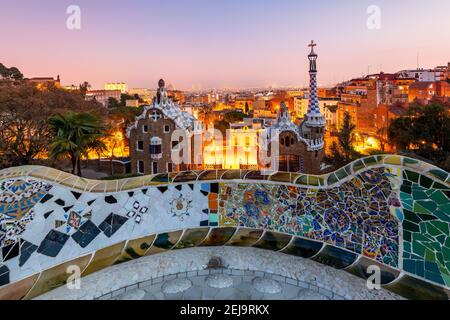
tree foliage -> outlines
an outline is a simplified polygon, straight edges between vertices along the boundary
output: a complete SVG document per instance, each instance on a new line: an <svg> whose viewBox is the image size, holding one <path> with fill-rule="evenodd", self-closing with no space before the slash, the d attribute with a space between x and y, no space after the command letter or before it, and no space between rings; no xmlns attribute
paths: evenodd
<svg viewBox="0 0 450 320"><path fill-rule="evenodd" d="M392 120L388 129L388 136L391 143L395 145L399 151L403 151L412 152L418 155L429 159L447 169L450 169L447 165L450 160L450 121L449 106L439 102L435 101L426 106L415 104L410 106L406 114L402 117Z"/></svg>
<svg viewBox="0 0 450 320"><path fill-rule="evenodd" d="M0 86L0 122L1 126L0 135L0 154L3 158L7 158L7 162L14 166L31 164L32 160L39 156L45 156L48 150L48 146L51 138L48 125L48 118L58 113L66 112L70 110L85 111L101 110L101 106L94 102L87 102L80 94L69 92L56 88L50 88L43 90L39 90L35 86L26 84L17 85Z"/></svg>
<svg viewBox="0 0 450 320"><path fill-rule="evenodd" d="M82 113L66 112L68 113L55 115L49 119L50 130L52 137L52 142L50 146L50 157L54 159L69 158L72 164L72 173L81 176L81 157L88 157L88 152L92 150L101 153L107 149L102 140L106 135L106 128L100 116L90 113Z"/></svg>
<svg viewBox="0 0 450 320"><path fill-rule="evenodd" d="M1 63L0 64L0 77L7 80L21 80L25 77L23 75L18 68L14 67L8 68Z"/></svg>
<svg viewBox="0 0 450 320"><path fill-rule="evenodd" d="M325 161L337 168L342 166L362 156L353 148L354 142L354 131L356 127L351 121L351 117L349 113L345 111L343 124L338 134L338 142L334 141L330 147L330 155L325 158Z"/></svg>

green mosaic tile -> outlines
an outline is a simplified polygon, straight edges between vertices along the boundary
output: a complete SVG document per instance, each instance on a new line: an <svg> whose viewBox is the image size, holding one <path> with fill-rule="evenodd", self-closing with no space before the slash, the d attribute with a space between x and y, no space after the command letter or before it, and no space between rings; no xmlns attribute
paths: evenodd
<svg viewBox="0 0 450 320"><path fill-rule="evenodd" d="M430 212L419 203L418 202L414 202L413 210L415 213L430 214Z"/></svg>
<svg viewBox="0 0 450 320"><path fill-rule="evenodd" d="M423 257L425 256L426 247L420 243L416 241L412 243L413 251L415 253Z"/></svg>
<svg viewBox="0 0 450 320"><path fill-rule="evenodd" d="M416 183L420 180L419 179L420 174L412 171L406 170L405 171L406 175L408 180L413 182L417 182Z"/></svg>
<svg viewBox="0 0 450 320"><path fill-rule="evenodd" d="M436 217L443 221L448 222L450 222L450 214L440 210L439 208L439 210L435 210L433 213Z"/></svg>
<svg viewBox="0 0 450 320"><path fill-rule="evenodd" d="M404 157L403 160L403 162L405 165L410 164L417 164L420 162L417 160L412 158Z"/></svg>
<svg viewBox="0 0 450 320"><path fill-rule="evenodd" d="M433 189L438 189L449 190L450 188L438 182L434 182L433 187Z"/></svg>
<svg viewBox="0 0 450 320"><path fill-rule="evenodd" d="M347 173L348 175L352 175L353 173L351 164L350 164L346 166L345 165L344 169Z"/></svg>
<svg viewBox="0 0 450 320"><path fill-rule="evenodd" d="M409 230L404 230L403 237L404 237L404 241L407 242L411 242L412 238L411 232L407 231Z"/></svg>
<svg viewBox="0 0 450 320"><path fill-rule="evenodd" d="M433 180L423 175L421 175L420 180L420 184L422 187L429 188L432 186L433 182Z"/></svg>
<svg viewBox="0 0 450 320"><path fill-rule="evenodd" d="M314 176L309 176L308 180L308 184L312 186L319 186L319 181L318 177Z"/></svg>
<svg viewBox="0 0 450 320"><path fill-rule="evenodd" d="M447 179L448 175L445 171L437 169L433 169L428 172L428 173L444 181Z"/></svg>
<svg viewBox="0 0 450 320"><path fill-rule="evenodd" d="M369 158L364 158L363 160L366 165L367 166L372 165L377 163L377 159L374 157L367 157Z"/></svg>
<svg viewBox="0 0 450 320"><path fill-rule="evenodd" d="M218 218L218 214L210 214L209 217L209 222L212 223L218 223L219 219Z"/></svg>
<svg viewBox="0 0 450 320"><path fill-rule="evenodd" d="M450 215L450 202L439 206L439 209L448 215Z"/></svg>
<svg viewBox="0 0 450 320"><path fill-rule="evenodd" d="M447 236L445 235L440 235L436 237L436 241L437 239L441 245L445 245L445 240L446 242ZM449 254L449 258L450 260L450 256ZM450 252L449 253L450 255Z"/></svg>
<svg viewBox="0 0 450 320"><path fill-rule="evenodd" d="M448 204L449 202L449 200L442 191L436 191L431 195L431 199L437 203L440 204Z"/></svg>
<svg viewBox="0 0 450 320"><path fill-rule="evenodd" d="M450 234L449 228L449 224L441 221L433 221L429 223L432 225L443 233L443 234L448 235Z"/></svg>
<svg viewBox="0 0 450 320"><path fill-rule="evenodd" d="M344 169L340 169L339 171L335 172L335 174L339 180L341 180L345 178L349 175Z"/></svg>
<svg viewBox="0 0 450 320"><path fill-rule="evenodd" d="M408 186L404 184L400 187L402 188L400 189L403 193L410 194L412 193L412 189L411 186Z"/></svg>
<svg viewBox="0 0 450 320"><path fill-rule="evenodd" d="M437 209L437 207L438 207L436 203L432 201L426 201L420 200L416 202L418 204L427 210L432 213L433 211Z"/></svg>
<svg viewBox="0 0 450 320"><path fill-rule="evenodd" d="M430 214L417 214L417 215L421 220L426 222L427 221L436 220L438 219L434 216Z"/></svg>
<svg viewBox="0 0 450 320"><path fill-rule="evenodd" d="M364 163L360 160L356 161L353 165L353 171L356 172L364 168L365 168L365 167Z"/></svg>
<svg viewBox="0 0 450 320"><path fill-rule="evenodd" d="M404 210L404 216L405 220L416 223L420 223L422 221L417 214L414 213L408 210Z"/></svg>
<svg viewBox="0 0 450 320"><path fill-rule="evenodd" d="M308 177L307 175L303 175L299 177L296 181L297 184L306 185L308 185Z"/></svg>
<svg viewBox="0 0 450 320"><path fill-rule="evenodd" d="M331 185L339 181L338 180L338 179L335 174L331 174L328 178L327 183L329 185Z"/></svg>
<svg viewBox="0 0 450 320"><path fill-rule="evenodd" d="M412 192L413 199L416 200L421 200L428 199L429 197L424 191L415 189Z"/></svg>
<svg viewBox="0 0 450 320"><path fill-rule="evenodd" d="M436 259L436 257L434 251L431 251L431 250L427 248L425 251L425 260L428 261L434 262Z"/></svg>

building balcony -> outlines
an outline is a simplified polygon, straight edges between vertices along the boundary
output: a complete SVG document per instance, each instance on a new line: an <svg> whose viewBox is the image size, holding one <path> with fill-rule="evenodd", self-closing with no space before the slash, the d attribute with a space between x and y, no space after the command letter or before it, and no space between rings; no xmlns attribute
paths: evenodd
<svg viewBox="0 0 450 320"><path fill-rule="evenodd" d="M156 160L162 159L162 154L151 154L151 159Z"/></svg>

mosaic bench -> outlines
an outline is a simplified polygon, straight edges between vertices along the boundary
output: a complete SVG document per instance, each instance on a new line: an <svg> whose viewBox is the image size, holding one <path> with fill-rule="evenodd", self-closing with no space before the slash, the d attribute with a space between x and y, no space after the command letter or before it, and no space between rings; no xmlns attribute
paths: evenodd
<svg viewBox="0 0 450 320"><path fill-rule="evenodd" d="M67 267L77 265L84 276L118 263L161 252L199 246L252 246L307 258L366 278L368 265L378 265L382 271L382 285L388 290L412 299L448 299L450 295L450 175L441 169L417 160L399 156L381 155L358 160L330 174L316 176L281 172L267 176L258 171L194 171L138 177L115 181L97 181L80 178L51 168L34 166L11 168L0 171L0 299L31 299L64 284L68 278Z"/></svg>

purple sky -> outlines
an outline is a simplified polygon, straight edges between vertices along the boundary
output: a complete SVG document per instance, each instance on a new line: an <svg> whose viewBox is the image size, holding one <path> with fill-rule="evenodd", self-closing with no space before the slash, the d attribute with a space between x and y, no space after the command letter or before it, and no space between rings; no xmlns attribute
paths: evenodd
<svg viewBox="0 0 450 320"><path fill-rule="evenodd" d="M155 87L158 79L162 77L179 89L190 89L193 85L204 88L221 87L246 87L275 85L306 85L308 81L307 45L312 38L317 42L319 81L320 85L330 85L369 72L393 72L416 67L418 53L421 68L447 64L450 59L450 0L444 0L350 0L129 0L125 1L107 0L2 0L0 4L0 30L1 46L0 61L8 66L17 66L28 77L61 75L63 85L78 84L87 79L96 88L102 88L104 82L115 81L127 82L130 87ZM71 31L66 28L66 8L73 3L81 7L82 30ZM369 30L366 25L368 5L377 4L381 9L381 30Z"/></svg>

